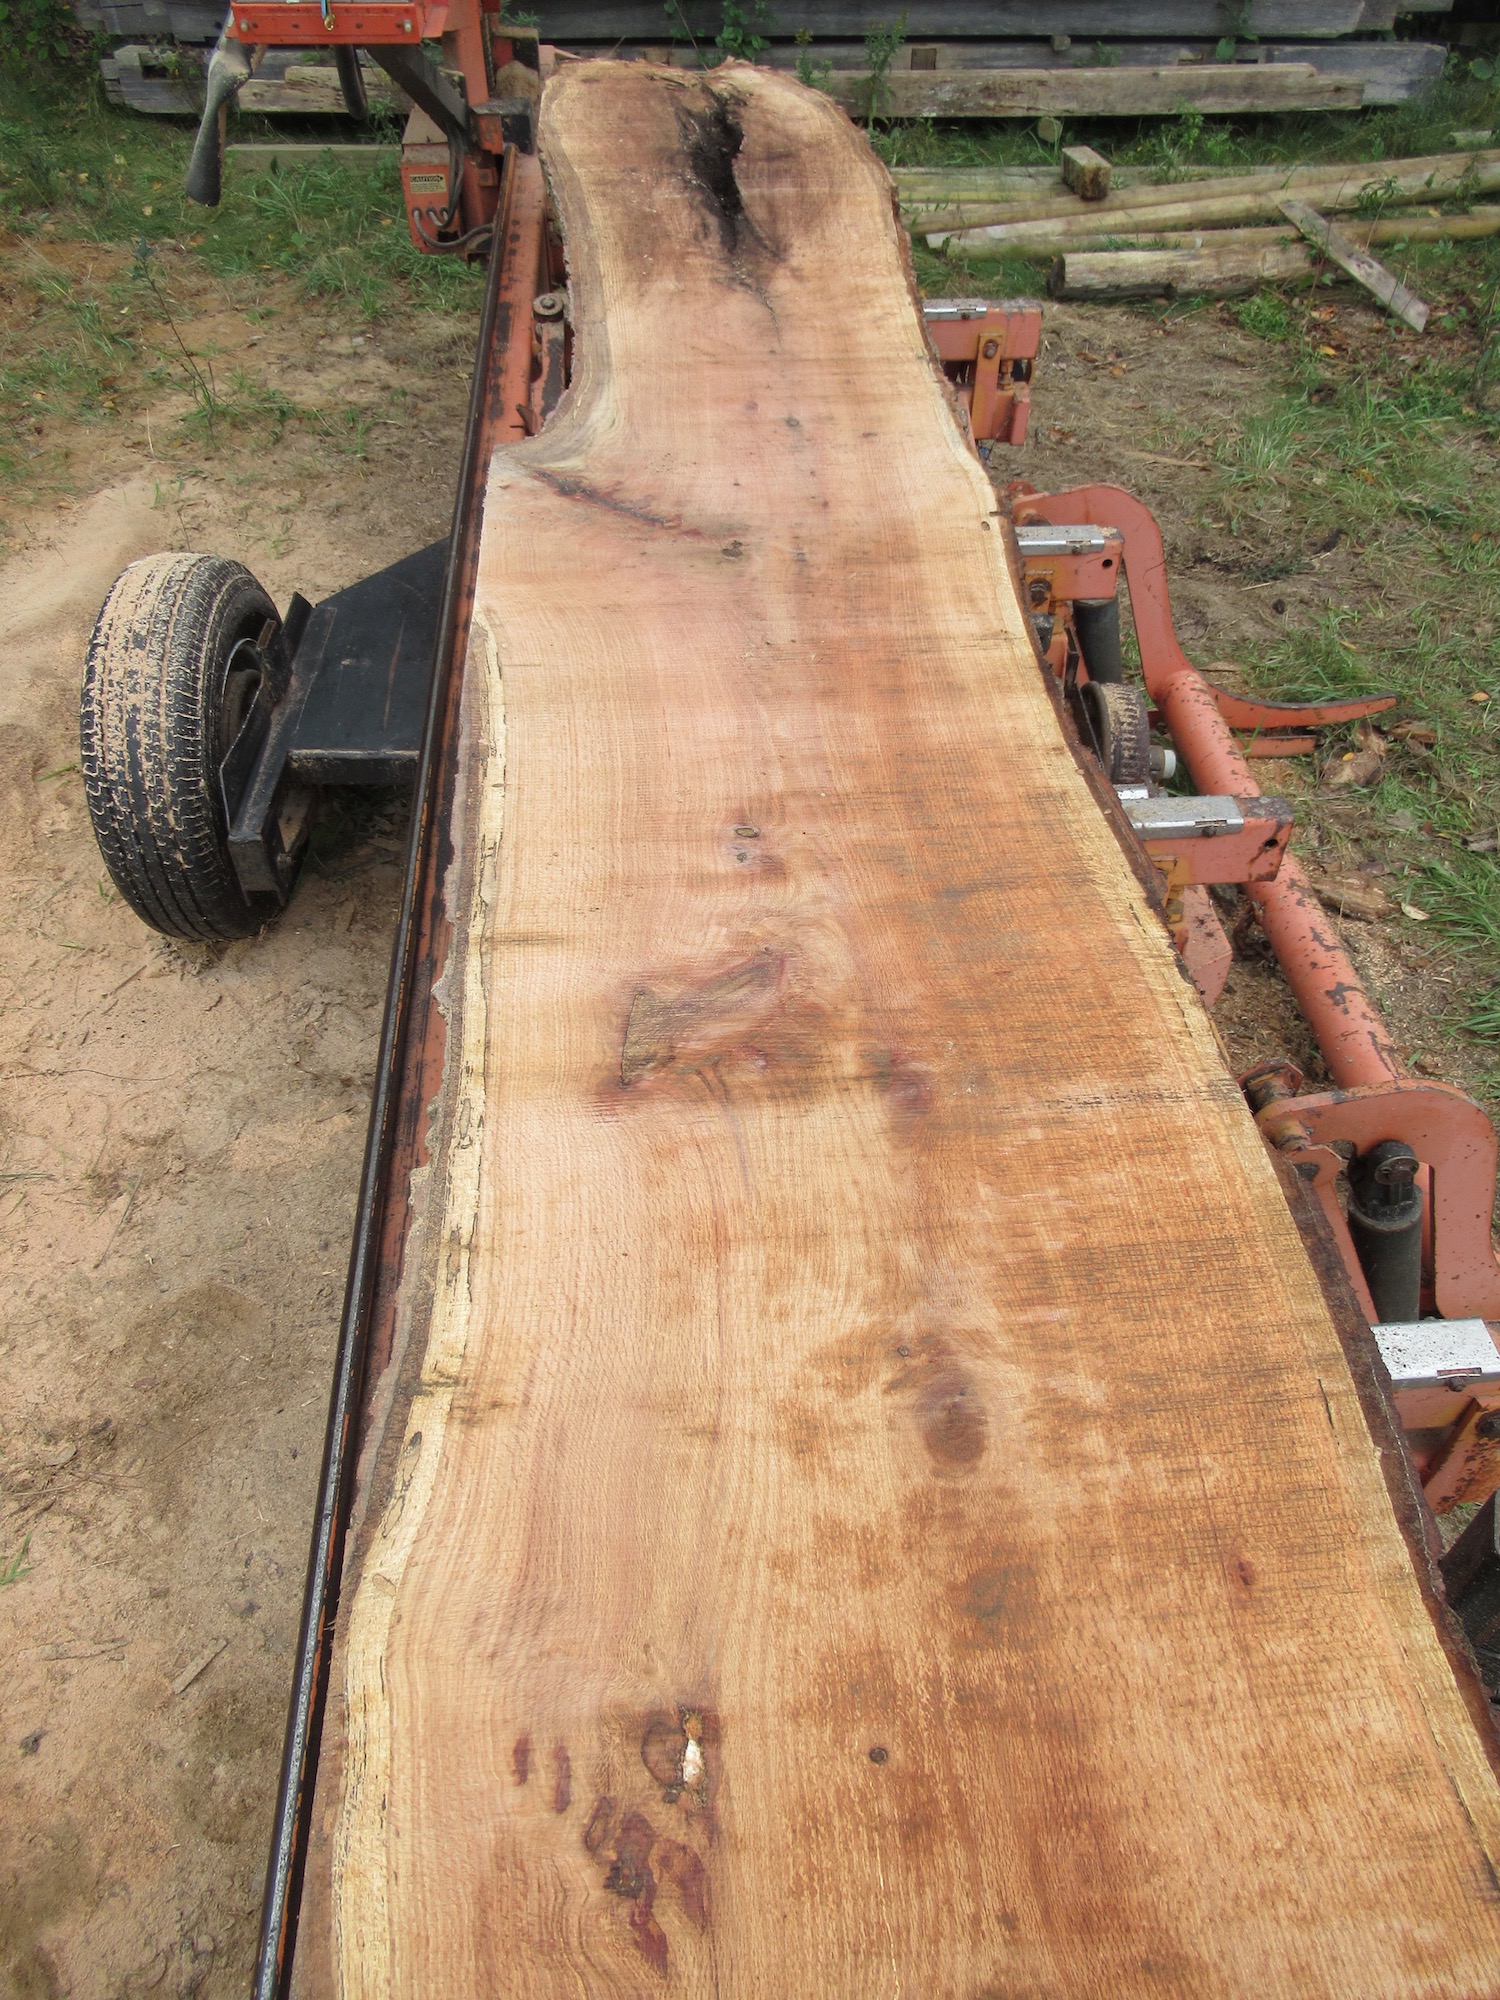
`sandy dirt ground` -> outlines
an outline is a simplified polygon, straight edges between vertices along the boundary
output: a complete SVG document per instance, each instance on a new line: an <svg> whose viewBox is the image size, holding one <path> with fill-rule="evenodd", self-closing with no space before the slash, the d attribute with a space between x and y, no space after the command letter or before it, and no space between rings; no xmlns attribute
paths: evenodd
<svg viewBox="0 0 1500 2000"><path fill-rule="evenodd" d="M283 604L294 587L315 599L446 531L465 387L455 364L416 415L352 466L293 445L268 453L252 433L199 465L157 463L144 425L125 426L67 508L31 518L0 577L0 1192L6 1253L0 1273L0 1734L0 1994L11 2000L247 1992L329 1379L403 852L403 812L388 800L333 818L286 918L260 940L223 949L181 947L147 933L113 892L92 840L76 767L76 698L84 645L102 597L125 562L167 546L240 555ZM1051 312L1031 445L995 469L1046 486L1099 477L1132 486L1161 511L1189 651L1216 660L1271 624L1266 595L1225 571L1194 520L1199 472L1139 443L1173 407L1229 413L1243 404L1264 351L1219 321L1164 334L1138 315ZM1274 977L1252 961L1239 969L1224 1014L1237 1054L1307 1053L1307 1038ZM395 363L327 331L316 348L321 393L355 394ZM307 375L306 327L295 342L260 344L261 370L294 386ZM1286 586L1311 601L1341 589L1336 565ZM1414 971L1391 947L1376 984L1394 1000ZM250 331L221 317L212 334L231 347Z"/></svg>

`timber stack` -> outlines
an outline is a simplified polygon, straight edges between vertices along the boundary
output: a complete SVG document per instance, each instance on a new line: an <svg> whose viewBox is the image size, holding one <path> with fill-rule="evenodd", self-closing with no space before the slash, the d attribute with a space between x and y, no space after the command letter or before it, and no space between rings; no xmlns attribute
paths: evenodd
<svg viewBox="0 0 1500 2000"><path fill-rule="evenodd" d="M1431 42L1388 39L1399 15L1444 14L1452 0L1260 0L1236 6L1221 0L908 0L903 8L870 0L771 0L763 9L746 8L762 65L796 70L857 115L958 118L1170 115L1185 109L1230 113L1353 108L1406 101L1441 74L1446 50ZM720 0L623 0L539 0L539 31L544 41L597 53L645 54L688 68L729 45ZM880 40L899 12L905 32Z"/></svg>
<svg viewBox="0 0 1500 2000"><path fill-rule="evenodd" d="M1418 96L1442 74L1447 50L1434 39L1393 39L1397 18L1444 16L1453 0L1098 0L875 0L752 0L728 10L720 0L551 0L536 0L539 38L570 52L650 60L696 70L729 54L797 73L858 116L974 118L1133 117L1182 113L1255 114L1397 104ZM196 63L162 63L160 43L208 45L216 37L225 9L199 0L73 0L82 24L105 35L139 39L106 60L105 83L116 98L144 111L190 111L202 97ZM296 112L337 110L337 101L317 102L319 80L298 70L284 89L264 81L257 110Z"/></svg>

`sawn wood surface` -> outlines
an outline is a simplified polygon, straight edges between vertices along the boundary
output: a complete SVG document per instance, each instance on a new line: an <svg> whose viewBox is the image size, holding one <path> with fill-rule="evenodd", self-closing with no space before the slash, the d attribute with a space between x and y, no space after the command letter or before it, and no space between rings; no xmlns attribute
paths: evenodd
<svg viewBox="0 0 1500 2000"><path fill-rule="evenodd" d="M579 348L575 387L544 433L493 461L465 696L463 796L450 881L449 1063L406 1304L410 1392L386 1418L400 1463L356 1538L299 1960L300 1990L363 2000L618 1995L731 2000L1122 2000L1131 1995L1471 1999L1500 1994L1500 1793L1414 1574L1328 1305L1208 1021L1066 738L1025 631L996 500L925 346L887 177L841 111L780 75L602 63L567 67L545 94L541 143L565 227Z"/></svg>

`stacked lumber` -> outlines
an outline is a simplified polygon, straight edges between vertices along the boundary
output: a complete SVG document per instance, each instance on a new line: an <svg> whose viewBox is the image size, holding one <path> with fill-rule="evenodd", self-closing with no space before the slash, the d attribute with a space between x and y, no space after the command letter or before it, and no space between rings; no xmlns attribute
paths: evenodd
<svg viewBox="0 0 1500 2000"><path fill-rule="evenodd" d="M444 978L448 1054L402 1279L402 1343L362 1461L293 1975L297 2000L420 2000L475 1995L847 2000L880 1994L1474 2000L1500 1965L1500 1807L1483 1696L1392 1513L1404 1463L1357 1387L1374 1351L1349 1306L1325 1300L1271 1161L1037 665L994 494L929 354L885 172L827 97L739 64L706 76L607 62L568 65L546 88L539 137L567 248L578 369L566 403L539 435L491 460L464 678Z"/></svg>
<svg viewBox="0 0 1500 2000"><path fill-rule="evenodd" d="M1169 115L1187 109L1227 113L1336 109L1407 101L1429 87L1442 72L1446 52L1439 44L1389 39L1397 0L1169 0L907 0L885 75L872 76L867 36L890 31L896 10L875 0L746 0L744 34L756 37L763 65L801 71L856 115L959 118ZM540 0L541 39L577 52L656 60L695 69L723 52L726 18L719 0L563 0ZM72 0L81 22L99 32L204 44L215 36L224 8L198 0ZM114 96L141 110L167 110L168 82L127 61L106 72ZM265 82L263 111L324 110ZM1452 0L1426 0L1422 12L1441 14Z"/></svg>
<svg viewBox="0 0 1500 2000"><path fill-rule="evenodd" d="M873 108L884 117L1167 116L1187 108L1233 113L1342 108L1407 101L1429 87L1442 72L1446 50L1434 43L1369 39L1388 35L1397 15L1396 0L1248 0L1231 8L1215 0L909 0L902 9L876 0L773 0L759 12L747 6L752 31L766 40L759 62L816 76L835 99L860 116ZM672 0L673 47L658 0L538 0L541 37L574 50L651 58L693 68L714 52L724 19L720 0ZM872 83L866 35L889 27L899 13L906 27L886 75ZM1445 13L1452 0L1436 0L1411 12Z"/></svg>
<svg viewBox="0 0 1500 2000"><path fill-rule="evenodd" d="M156 45L126 44L101 58L100 71L106 97L135 111L168 116L198 115L202 111L208 50L188 47L169 52ZM336 69L323 52L304 49L269 51L256 75L240 89L236 102L244 112L325 117L342 114L346 108ZM407 101L383 71L365 54L360 55L368 102L374 110L399 110Z"/></svg>

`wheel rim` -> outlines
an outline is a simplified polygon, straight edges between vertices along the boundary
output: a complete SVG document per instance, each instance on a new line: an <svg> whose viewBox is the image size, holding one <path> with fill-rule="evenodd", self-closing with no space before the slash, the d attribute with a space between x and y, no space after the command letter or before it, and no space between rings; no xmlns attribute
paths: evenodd
<svg viewBox="0 0 1500 2000"><path fill-rule="evenodd" d="M264 672L263 662L258 648L250 638L242 638L232 649L226 667L219 704L217 731L218 762L222 763L243 727L260 688Z"/></svg>

